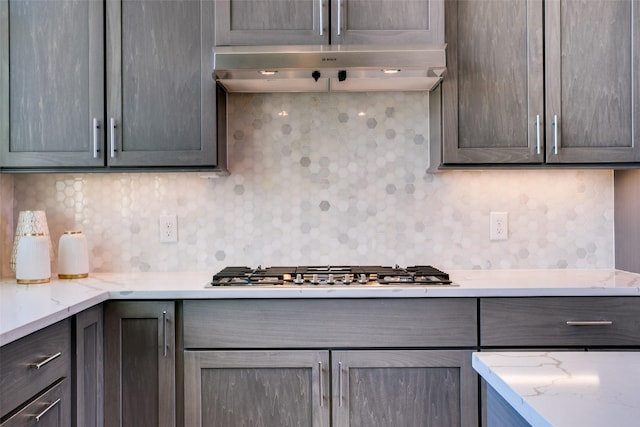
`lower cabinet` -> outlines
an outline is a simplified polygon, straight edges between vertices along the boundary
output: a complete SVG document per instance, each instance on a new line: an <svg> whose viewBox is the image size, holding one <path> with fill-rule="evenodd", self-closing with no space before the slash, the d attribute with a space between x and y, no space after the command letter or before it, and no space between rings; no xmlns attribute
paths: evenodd
<svg viewBox="0 0 640 427"><path fill-rule="evenodd" d="M67 427L71 425L71 324L69 318L8 344L0 348L0 427L29 426L35 425Z"/></svg>
<svg viewBox="0 0 640 427"><path fill-rule="evenodd" d="M175 305L173 301L117 301L107 303L105 307L104 324L104 381L105 385L104 398L104 426L153 426L164 427L175 426Z"/></svg>
<svg viewBox="0 0 640 427"><path fill-rule="evenodd" d="M296 299L191 300L183 302L184 408L185 426L239 427L244 426L279 427L463 427L478 426L478 378L471 366L471 353L477 346L477 300L461 298L393 298L389 299Z"/></svg>
<svg viewBox="0 0 640 427"><path fill-rule="evenodd" d="M103 313L102 304L78 313L75 317L75 342L74 387L75 398L74 425L80 427L103 427Z"/></svg>
<svg viewBox="0 0 640 427"><path fill-rule="evenodd" d="M472 351L458 350L283 350L279 351L186 351L184 356L185 406L185 426L219 426L312 427L333 426L338 427L440 426L444 427L477 425L477 378L470 365Z"/></svg>

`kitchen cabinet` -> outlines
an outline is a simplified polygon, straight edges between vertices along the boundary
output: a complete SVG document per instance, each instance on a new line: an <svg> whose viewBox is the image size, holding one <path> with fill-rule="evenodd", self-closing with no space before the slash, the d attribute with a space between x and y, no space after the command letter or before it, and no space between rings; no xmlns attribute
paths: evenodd
<svg viewBox="0 0 640 427"><path fill-rule="evenodd" d="M75 317L75 355L74 378L75 402L74 425L86 427L103 427L103 392L104 388L103 377L103 313L102 304L78 313Z"/></svg>
<svg viewBox="0 0 640 427"><path fill-rule="evenodd" d="M71 426L71 324L69 318L4 346L0 350L0 427L36 425L57 426Z"/></svg>
<svg viewBox="0 0 640 427"><path fill-rule="evenodd" d="M210 74L211 47L214 43L212 1L177 0L169 2L119 0L93 1L61 0L50 4L35 0L0 0L0 55L4 55L0 69L0 87L5 95L0 106L0 134L7 143L0 146L0 168L37 171L64 168L79 168L98 171L107 168L187 167L208 168L224 164L224 148L217 145L218 131L224 139L224 124L218 130L216 116L218 107L224 109L224 100L217 99L217 91Z"/></svg>
<svg viewBox="0 0 640 427"><path fill-rule="evenodd" d="M545 2L528 0L523 2L501 2L453 1L446 4L447 76L442 85L443 133L442 161L445 165L512 164L631 163L640 161L640 146L639 142L640 116L637 112L640 101L640 61L632 49L640 43L640 15L636 0L609 1L601 0L590 2L588 6L578 0L556 0Z"/></svg>
<svg viewBox="0 0 640 427"><path fill-rule="evenodd" d="M231 45L332 44L389 44L444 43L444 0L397 0L392 2L380 0L289 0L274 2L267 2L259 0L218 0L216 4L216 46Z"/></svg>
<svg viewBox="0 0 640 427"><path fill-rule="evenodd" d="M175 397L176 393L175 366L175 313L174 302L156 301L121 301L106 303L104 319L104 426L136 426L149 425L165 427L175 425Z"/></svg>
<svg viewBox="0 0 640 427"><path fill-rule="evenodd" d="M185 425L224 425L229 427L261 423L266 426L386 426L391 425L414 426L478 426L477 397L477 377L471 369L471 352L477 346L476 299L369 299L251 300L232 300L183 301L183 309ZM244 398L251 391L251 399Z"/></svg>
<svg viewBox="0 0 640 427"><path fill-rule="evenodd" d="M630 297L533 297L529 298L480 298L480 341L481 351L520 351L524 350L563 351L606 351L614 349L617 351L636 350L640 347L640 298ZM482 389L483 425L492 426L508 425L512 426L526 425L500 397L482 380Z"/></svg>
<svg viewBox="0 0 640 427"><path fill-rule="evenodd" d="M482 348L539 347L579 347L583 348L640 347L640 298L622 297L535 297L533 298L484 298L480 300L480 344Z"/></svg>

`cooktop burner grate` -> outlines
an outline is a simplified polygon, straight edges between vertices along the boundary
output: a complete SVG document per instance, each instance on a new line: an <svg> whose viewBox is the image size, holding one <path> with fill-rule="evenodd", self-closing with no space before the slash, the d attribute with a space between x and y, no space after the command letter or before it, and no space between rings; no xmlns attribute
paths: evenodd
<svg viewBox="0 0 640 427"><path fill-rule="evenodd" d="M235 266L227 267L214 275L210 284L212 286L268 286L287 285L291 286L346 285L367 285L371 286L380 285L450 285L451 281L448 274L434 267L425 265L402 268L396 265L395 267L385 266L280 266L251 268L243 266Z"/></svg>

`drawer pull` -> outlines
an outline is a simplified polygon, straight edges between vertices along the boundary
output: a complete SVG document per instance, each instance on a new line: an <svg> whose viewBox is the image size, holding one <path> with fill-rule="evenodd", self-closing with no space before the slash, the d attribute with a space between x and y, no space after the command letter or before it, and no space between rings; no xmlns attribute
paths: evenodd
<svg viewBox="0 0 640 427"><path fill-rule="evenodd" d="M38 363L32 363L28 366L37 370L41 368L47 364L51 362L62 355L62 354L63 353L59 352L49 357Z"/></svg>
<svg viewBox="0 0 640 427"><path fill-rule="evenodd" d="M318 362L319 370L319 374L320 402L320 407L323 407L323 400L324 395L323 386L323 375L322 362Z"/></svg>
<svg viewBox="0 0 640 427"><path fill-rule="evenodd" d="M58 399L48 405L43 411L36 415L34 415L34 418L38 423L42 417L49 411L61 402L61 398L58 398Z"/></svg>
<svg viewBox="0 0 640 427"><path fill-rule="evenodd" d="M613 321L607 320L604 320L600 321L566 321L566 325L571 326L608 326L613 325Z"/></svg>

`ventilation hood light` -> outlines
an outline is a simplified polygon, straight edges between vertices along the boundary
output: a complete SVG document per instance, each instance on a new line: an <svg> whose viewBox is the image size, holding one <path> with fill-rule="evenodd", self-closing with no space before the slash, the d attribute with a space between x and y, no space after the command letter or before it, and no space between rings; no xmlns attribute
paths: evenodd
<svg viewBox="0 0 640 427"><path fill-rule="evenodd" d="M446 72L446 44L436 45L377 46L366 45L274 46L226 46L213 48L213 79L228 92L268 93L279 92L324 92L331 91L354 92L387 91L430 91L440 83Z"/></svg>

